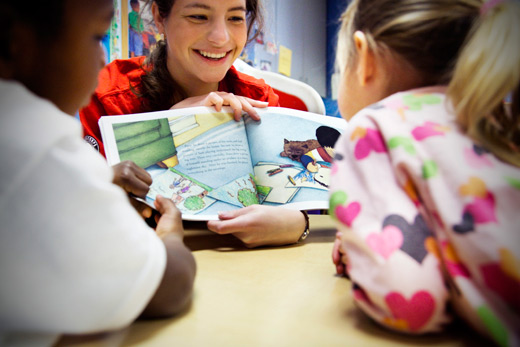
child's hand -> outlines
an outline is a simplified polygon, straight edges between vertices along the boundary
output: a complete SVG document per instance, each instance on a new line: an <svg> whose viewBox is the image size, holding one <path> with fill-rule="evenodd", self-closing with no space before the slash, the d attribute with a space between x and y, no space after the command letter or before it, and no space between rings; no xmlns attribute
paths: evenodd
<svg viewBox="0 0 520 347"><path fill-rule="evenodd" d="M114 174L113 183L121 187L131 196L136 196L144 199L152 182L152 178L147 171L141 168L131 161L124 161L117 164L112 167ZM134 199L130 199L130 202L142 217L146 219L152 216L152 209L145 204Z"/></svg>
<svg viewBox="0 0 520 347"><path fill-rule="evenodd" d="M114 173L113 183L121 187L128 193L143 198L145 198L150 186L152 183L152 179L149 173L145 170L141 168L131 161L124 161L112 166Z"/></svg>
<svg viewBox="0 0 520 347"><path fill-rule="evenodd" d="M268 106L268 102L260 101L226 92L212 92L206 95L187 98L171 107L171 109L175 109L198 106L211 106L215 107L216 111L220 112L223 106L229 106L233 109L235 121L239 121L242 117L242 113L244 112L248 113L251 118L256 121L260 120L260 117L253 107L263 108Z"/></svg>
<svg viewBox="0 0 520 347"><path fill-rule="evenodd" d="M349 277L347 270L347 256L342 247L341 236L342 238L342 233L338 231L336 234L336 238L333 246L332 257L333 262L336 266L336 271L338 275L343 275Z"/></svg>
<svg viewBox="0 0 520 347"><path fill-rule="evenodd" d="M172 200L163 197L158 194L154 203L155 207L160 214L156 216L157 225L156 230L157 235L162 239L167 235L172 233L182 239L184 235L181 213L176 207Z"/></svg>

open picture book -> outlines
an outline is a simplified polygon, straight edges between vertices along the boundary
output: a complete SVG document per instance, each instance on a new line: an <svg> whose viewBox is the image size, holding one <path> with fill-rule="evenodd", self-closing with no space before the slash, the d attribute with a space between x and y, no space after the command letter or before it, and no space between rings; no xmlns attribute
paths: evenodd
<svg viewBox="0 0 520 347"><path fill-rule="evenodd" d="M131 160L151 174L153 181L145 201L152 207L156 196L160 195L172 199L181 212L184 220L215 220L219 211L236 209L254 204L264 204L304 210L328 209L328 188L334 144L347 123L342 119L279 107L257 109L262 120L256 121L245 115L240 122L234 121L232 109L224 108L220 113L209 107L195 107L182 109L117 116L104 116L99 121L107 159L110 166L126 160Z"/></svg>

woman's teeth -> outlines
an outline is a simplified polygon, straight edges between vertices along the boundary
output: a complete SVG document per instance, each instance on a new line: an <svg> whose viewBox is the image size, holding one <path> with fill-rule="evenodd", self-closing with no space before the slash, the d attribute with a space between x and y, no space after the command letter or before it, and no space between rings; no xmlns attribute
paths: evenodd
<svg viewBox="0 0 520 347"><path fill-rule="evenodd" d="M203 56L207 58L216 59L220 59L226 56L227 53L213 53L201 51L198 52Z"/></svg>

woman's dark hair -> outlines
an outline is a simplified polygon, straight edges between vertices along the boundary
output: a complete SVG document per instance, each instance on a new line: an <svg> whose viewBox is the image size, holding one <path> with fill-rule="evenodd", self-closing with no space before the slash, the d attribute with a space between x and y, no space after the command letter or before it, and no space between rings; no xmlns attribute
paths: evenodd
<svg viewBox="0 0 520 347"><path fill-rule="evenodd" d="M187 98L187 94L179 84L172 78L170 73L167 68L167 53L165 40L159 40L155 48L145 62L148 70L141 79L142 84L138 94L143 100L143 106L146 111L155 111L168 109L173 105ZM248 38L248 43L254 40L263 29L264 24L263 11L260 0L246 0L246 14ZM150 7L155 2L162 17L168 16L174 4L175 0L146 0L145 10ZM252 33L254 28L258 29Z"/></svg>

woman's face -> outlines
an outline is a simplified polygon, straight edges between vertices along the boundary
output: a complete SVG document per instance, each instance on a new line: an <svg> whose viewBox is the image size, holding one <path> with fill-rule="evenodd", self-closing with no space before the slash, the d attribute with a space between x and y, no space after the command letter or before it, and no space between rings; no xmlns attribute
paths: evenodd
<svg viewBox="0 0 520 347"><path fill-rule="evenodd" d="M246 4L246 0L176 0L168 16L162 19L154 12L154 18L159 29L164 35L167 42L168 68L174 79L190 94L197 90L206 91L209 85L215 88L224 77L235 60L239 56L247 41Z"/></svg>

